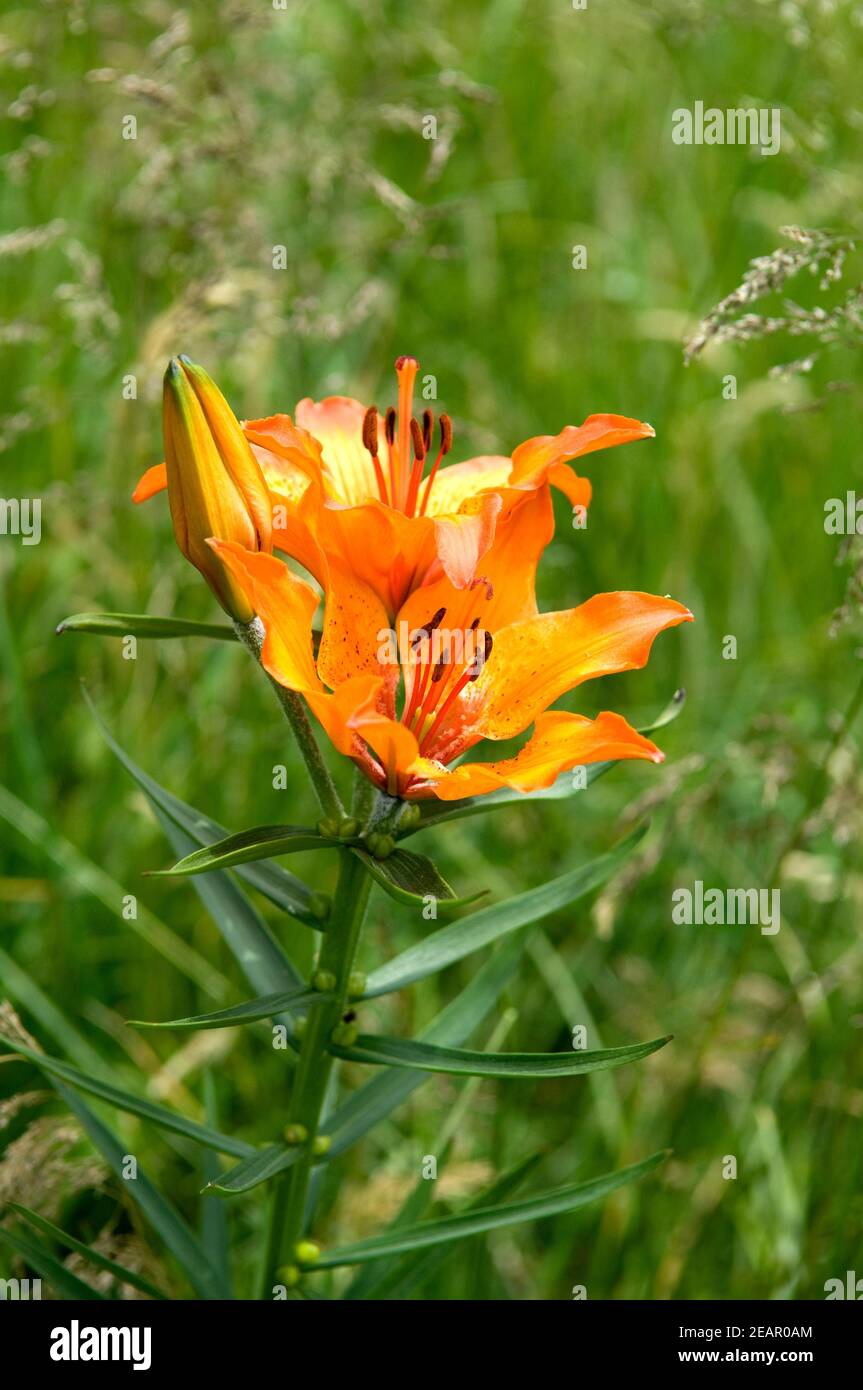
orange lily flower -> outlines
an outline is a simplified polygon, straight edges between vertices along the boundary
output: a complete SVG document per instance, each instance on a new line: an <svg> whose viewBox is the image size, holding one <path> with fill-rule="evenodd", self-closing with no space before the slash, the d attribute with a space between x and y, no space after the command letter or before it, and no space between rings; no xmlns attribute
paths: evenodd
<svg viewBox="0 0 863 1390"><path fill-rule="evenodd" d="M655 636L693 617L686 607L670 599L634 592L604 593L569 611L540 614L525 604L525 577L509 555L493 546L486 557L486 574L460 589L445 575L411 593L399 611L395 633L389 628L385 604L365 589L362 603L348 608L327 599L322 641L315 661L310 628L318 602L316 591L274 556L248 550L235 542L214 539L210 543L261 620L266 634L260 659L267 672L284 687L301 693L339 751L352 758L378 787L399 798L455 800L509 786L526 792L551 785L561 772L590 762L634 758L662 761L662 752L615 713L603 712L595 719L548 708L562 694L591 678L645 666ZM452 764L481 739L502 740L526 731L533 724L534 732L518 755L497 762Z"/></svg>
<svg viewBox="0 0 863 1390"><path fill-rule="evenodd" d="M204 371L185 358L173 358L169 364L164 379L163 420L166 461L164 471L175 534L180 550L202 573L223 608L238 621L249 623L254 615L241 586L237 585L206 542L213 534L252 549L271 549L272 512L270 497L261 469L238 423L221 393Z"/></svg>
<svg viewBox="0 0 863 1390"><path fill-rule="evenodd" d="M491 547L513 524L525 538L525 517L515 518L526 507L532 517L536 549L550 524L549 485L563 490L573 507L589 505L592 486L569 466L570 460L598 450L654 435L651 425L610 413L590 416L580 427L568 426L555 436L537 436L518 446L511 456L483 456L441 468L453 445L450 417L425 410L420 421L413 416L413 388L420 364L408 356L397 359L398 405L383 414L349 397L335 396L319 402L303 399L294 416L280 415L245 422L244 429L268 485L273 506L273 545L298 561L318 580L325 592L344 587L345 572L380 601L392 619L415 589L444 574L458 590L470 587ZM145 473L132 497L138 503L164 487L164 465Z"/></svg>

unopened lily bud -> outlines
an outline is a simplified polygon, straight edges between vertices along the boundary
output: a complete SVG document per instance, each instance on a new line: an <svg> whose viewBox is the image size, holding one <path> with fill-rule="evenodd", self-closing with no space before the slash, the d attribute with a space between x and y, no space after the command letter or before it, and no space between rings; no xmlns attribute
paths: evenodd
<svg viewBox="0 0 863 1390"><path fill-rule="evenodd" d="M249 623L255 615L249 603L208 543L209 538L236 542L251 550L272 550L272 505L261 469L237 420L223 396L206 372L184 356L171 359L164 378L163 421L167 482L174 532L181 552L201 572L224 610L238 622Z"/></svg>

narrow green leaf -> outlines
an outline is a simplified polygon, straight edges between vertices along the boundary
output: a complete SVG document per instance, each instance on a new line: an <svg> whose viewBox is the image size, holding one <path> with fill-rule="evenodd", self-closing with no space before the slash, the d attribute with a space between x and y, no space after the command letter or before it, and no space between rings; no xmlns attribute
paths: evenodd
<svg viewBox="0 0 863 1390"><path fill-rule="evenodd" d="M115 740L85 688L84 698L103 737L114 754L146 794L152 803L192 841L192 845L208 845L226 837L228 831L218 823L170 793L140 768ZM312 909L313 893L302 881L279 866L270 863L239 867L237 873L276 905L306 925L322 931L321 921Z"/></svg>
<svg viewBox="0 0 863 1390"><path fill-rule="evenodd" d="M423 1041L456 1045L463 1041L491 1010L515 972L523 950L524 942L516 938L504 944L474 977L464 991L442 1011L421 1036ZM354 1092L329 1118L321 1129L332 1139L327 1161L343 1152L389 1114L431 1075L418 1070L392 1069L378 1075ZM242 1194L283 1171L295 1162L299 1155L296 1147L276 1143L226 1172L205 1190L224 1196Z"/></svg>
<svg viewBox="0 0 863 1390"><path fill-rule="evenodd" d="M586 788L577 782L570 771L562 773L550 787L527 793L509 788L447 804L431 800L421 803L421 822L406 832L404 838L430 826L467 818L504 805L521 805L569 798ZM681 712L685 704L686 692L680 688L658 717L638 731L647 736L672 723ZM617 760L587 765L585 772L585 782L588 787L617 764Z"/></svg>
<svg viewBox="0 0 863 1390"><path fill-rule="evenodd" d="M173 1206L144 1173L139 1161L134 1180L126 1178L125 1169L128 1155L116 1137L76 1093L56 1078L53 1083L60 1096L78 1118L95 1146L120 1180L122 1187L139 1208L182 1268L191 1286L202 1300L231 1298L230 1288L218 1272L211 1267L203 1246Z"/></svg>
<svg viewBox="0 0 863 1390"><path fill-rule="evenodd" d="M162 1300L168 1297L143 1277L101 1254L69 1234L28 1207L12 1202L9 1207L30 1224L68 1249L77 1253L96 1267L111 1273L119 1282L136 1288L153 1299Z"/></svg>
<svg viewBox="0 0 863 1390"><path fill-rule="evenodd" d="M257 826L228 836L223 839L189 854L170 869L150 872L149 877L172 877L198 874L231 867L238 864L268 859L280 855L321 848L337 848L338 842L321 835L309 828L289 825Z"/></svg>
<svg viewBox="0 0 863 1390"><path fill-rule="evenodd" d="M207 1184L203 1192L227 1196L237 1195L246 1192L282 1172L298 1160L301 1152L298 1146L290 1146L275 1144L265 1148Z"/></svg>
<svg viewBox="0 0 863 1390"><path fill-rule="evenodd" d="M578 1051L546 1053L493 1053L437 1046L417 1041L362 1034L351 1047L330 1046L330 1052L345 1060L388 1066L406 1067L450 1074L463 1074L493 1078L531 1079L572 1076L620 1066L647 1056L661 1048L671 1039L668 1035L645 1043L595 1051Z"/></svg>
<svg viewBox="0 0 863 1390"><path fill-rule="evenodd" d="M101 1294L70 1271L39 1242L14 1232L4 1227L0 1227L0 1241L20 1256L47 1281L52 1293L61 1295L67 1300L105 1301Z"/></svg>
<svg viewBox="0 0 863 1390"><path fill-rule="evenodd" d="M99 1071L104 1065L101 1056L67 1019L57 1006L55 999L51 999L28 973L0 948L0 985L4 994L28 1010L39 1025L40 1036L47 1035L59 1045L62 1051L80 1066L93 1071Z"/></svg>
<svg viewBox="0 0 863 1390"><path fill-rule="evenodd" d="M531 890L489 907L431 934L369 975L364 998L371 998L400 989L442 969L509 933L546 917L570 905L601 884L622 865L647 830L645 826L639 828L610 853Z"/></svg>
<svg viewBox="0 0 863 1390"><path fill-rule="evenodd" d="M420 1034L420 1041L444 1046L457 1046L464 1042L495 1006L517 970L524 948L524 938L517 936L505 941L469 982L467 986ZM323 1130L331 1136L330 1158L334 1157L348 1148L394 1110L416 1089L427 1081L430 1074L416 1069L410 1071L393 1068L379 1074L352 1093L327 1121Z"/></svg>
<svg viewBox="0 0 863 1390"><path fill-rule="evenodd" d="M395 1256L384 1263L372 1265L366 1264L359 1267L341 1297L346 1301L380 1298L379 1287L392 1281L400 1272L406 1260L416 1257L410 1256ZM407 1194L394 1218L388 1223L386 1229L392 1231L416 1224L425 1214L435 1199L437 1183L421 1175ZM438 1180L444 1172L452 1151L452 1141L449 1141L438 1159L435 1173Z"/></svg>
<svg viewBox="0 0 863 1390"><path fill-rule="evenodd" d="M200 1215L199 1219L200 1237L210 1263L234 1294L231 1246L231 1216L226 1203L203 1201L199 1203ZM219 1092L216 1072L209 1066L203 1075L203 1097L207 1124L218 1129L220 1125ZM200 1175L205 1185L218 1177L221 1171L221 1160L215 1152L202 1147L200 1151Z"/></svg>
<svg viewBox="0 0 863 1390"><path fill-rule="evenodd" d="M104 613L78 613L63 620L56 628L56 633L61 634L67 631L93 633L104 636L122 638L130 635L143 638L174 638L192 636L203 636L218 640L236 641L236 633L230 625L209 623L174 617L140 614Z"/></svg>
<svg viewBox="0 0 863 1390"><path fill-rule="evenodd" d="M377 883L393 898L410 906L421 907L430 896L437 901L439 911L451 911L469 904L484 896L487 889L462 899L456 897L452 888L443 878L432 861L426 857L403 849L397 849L384 860L377 859L359 846L353 846L353 852L364 864Z"/></svg>
<svg viewBox="0 0 863 1390"><path fill-rule="evenodd" d="M191 884L252 987L262 994L279 991L286 992L303 984L302 978L253 905L228 873L216 872L210 875L193 878ZM175 852L182 855L190 849L192 842L187 833L154 804L154 814Z"/></svg>
<svg viewBox="0 0 863 1390"><path fill-rule="evenodd" d="M125 1112L134 1114L180 1136L235 1157L245 1158L257 1152L252 1145L218 1132L156 1104L133 1095L112 1085L90 1077L72 1065L31 1049L16 1039L0 1035L0 1047L5 1047L26 1058L46 1074L63 1082Z"/></svg>
<svg viewBox="0 0 863 1390"><path fill-rule="evenodd" d="M320 1269L349 1265L428 1247L524 1222L565 1214L601 1198L647 1174L667 1157L667 1151L660 1151L646 1160L587 1182L569 1185L513 1203L481 1208L390 1232L322 1253L313 1268Z"/></svg>
<svg viewBox="0 0 863 1390"><path fill-rule="evenodd" d="M293 1010L308 1003L333 997L313 988L302 985L290 990L258 997L216 1012L163 1022L152 1022L137 1020L128 1020L129 1026L146 1029L203 1030L237 1026L276 1016L284 1010Z"/></svg>
<svg viewBox="0 0 863 1390"><path fill-rule="evenodd" d="M420 1283L425 1283L454 1254L458 1241L443 1243L432 1251L411 1251L393 1259L393 1264L384 1266L384 1273L366 1288L361 1285L360 1297L366 1300L389 1298L404 1299ZM511 1195L534 1169L543 1157L543 1152L537 1152L523 1159L499 1177L496 1181L467 1204L465 1211L470 1212L497 1205ZM376 1276L380 1267L376 1262L367 1262L359 1267L355 1280L374 1271Z"/></svg>

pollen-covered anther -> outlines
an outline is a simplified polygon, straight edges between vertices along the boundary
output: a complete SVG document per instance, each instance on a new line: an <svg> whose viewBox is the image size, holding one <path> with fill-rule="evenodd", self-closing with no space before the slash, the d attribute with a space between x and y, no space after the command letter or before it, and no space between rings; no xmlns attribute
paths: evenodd
<svg viewBox="0 0 863 1390"><path fill-rule="evenodd" d="M415 649L421 644L423 640L431 636L434 630L439 626L446 614L446 607L440 607L425 624L415 630L411 637L411 646Z"/></svg>
<svg viewBox="0 0 863 1390"><path fill-rule="evenodd" d="M434 417L433 413L429 408L423 411L422 426L424 449L426 454L430 451L432 438L434 429Z"/></svg>
<svg viewBox="0 0 863 1390"><path fill-rule="evenodd" d="M377 408L373 405L367 410L363 420L362 433L362 440L364 446L373 457L378 455L378 417Z"/></svg>
<svg viewBox="0 0 863 1390"><path fill-rule="evenodd" d="M416 419L412 418L410 424L411 439L415 456L416 462L421 464L425 457L426 451L426 447L424 441L423 433Z"/></svg>
<svg viewBox="0 0 863 1390"><path fill-rule="evenodd" d="M388 446L394 445L396 429L396 409L391 406L387 408L385 416L385 435Z"/></svg>
<svg viewBox="0 0 863 1390"><path fill-rule="evenodd" d="M367 410L363 419L362 430L362 442L372 459L379 498L385 504L389 501L386 484L378 453L378 417L377 408L373 405Z"/></svg>
<svg viewBox="0 0 863 1390"><path fill-rule="evenodd" d="M484 643L482 648L478 651L470 668L470 673L467 679L471 682L476 681L481 674L483 669L491 654L493 646L493 641L492 634L488 631L484 629L483 634Z"/></svg>

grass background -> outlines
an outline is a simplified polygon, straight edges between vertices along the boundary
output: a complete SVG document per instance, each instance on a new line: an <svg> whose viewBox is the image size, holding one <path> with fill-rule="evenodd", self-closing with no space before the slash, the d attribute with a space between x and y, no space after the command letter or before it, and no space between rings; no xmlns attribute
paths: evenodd
<svg viewBox="0 0 863 1390"><path fill-rule="evenodd" d="M604 410L651 420L657 440L587 460L595 491L587 531L573 531L564 505L541 574L541 604L560 608L612 587L671 593L695 610L697 624L661 638L648 669L578 692L583 712L612 707L643 723L683 684L690 694L683 716L661 736L666 765L618 768L581 798L469 820L423 837L457 890L516 891L592 857L648 812L651 834L622 877L538 934L499 1014L476 1044L537 1051L566 1047L572 1024L589 1021L603 1046L674 1033L674 1043L642 1064L590 1080L479 1085L458 1126L440 1201L461 1197L538 1145L548 1147L543 1186L591 1177L670 1145L675 1153L658 1175L595 1208L474 1243L419 1289L425 1298L563 1299L580 1283L591 1298L812 1297L861 1261L860 781L854 736L836 749L837 724L859 681L856 621L830 633L848 576L824 527L824 502L858 483L859 358L841 344L803 378L771 379L768 368L801 352L778 340L719 348L685 369L681 340L789 223L859 231L861 8L845 3L593 3L577 12L564 0L313 3L43 3L6 5L2 21L2 496L42 498L42 544L0 536L3 755L2 990L48 1051L93 1064L196 1116L210 1075L223 1128L262 1143L280 1132L283 1064L255 1031L146 1039L123 1027L126 1017L169 1018L213 1006L147 939L154 918L217 968L237 999L248 991L190 888L141 878L171 858L140 797L101 741L78 690L82 678L120 741L162 784L232 828L315 814L271 693L228 644L142 642L129 662L117 642L52 632L62 616L87 608L218 617L207 590L175 550L165 506L131 507L133 482L160 454L160 379L168 355L183 350L210 368L241 416L291 409L299 397L340 391L388 402L396 354L416 353L456 423L457 457L502 449ZM0 1198L26 1201L186 1291L113 1182L97 1172L55 1103L0 1110ZM343 1197L325 1191L320 1236L333 1243L379 1228L417 1175L465 1083L433 1077L404 1108L334 1165ZM781 107L783 152L672 145L671 110L695 102ZM782 886L782 931L672 925L670 893L698 878L718 887ZM475 958L368 1012L363 1024L411 1035L472 977ZM201 1174L154 1130L118 1117L119 1132L193 1221ZM362 953L367 969L418 938L425 924L376 894ZM248 1293L264 1215L260 1193L230 1207L239 1289ZM39 1089L38 1075L19 1064L0 1067L0 1097ZM283 942L306 965L311 935L265 909ZM310 856L291 865L308 879L327 872ZM272 790L272 767L289 765L289 791ZM120 915L126 893L142 904L136 925ZM722 1180L723 1156L737 1156L737 1181ZM587 269L570 268L575 244L588 247ZM723 399L724 374L737 375L737 399ZM437 141L421 138L427 114L438 119Z"/></svg>

